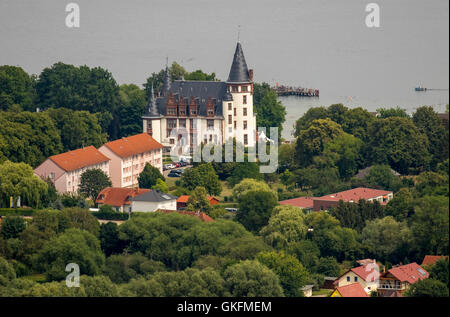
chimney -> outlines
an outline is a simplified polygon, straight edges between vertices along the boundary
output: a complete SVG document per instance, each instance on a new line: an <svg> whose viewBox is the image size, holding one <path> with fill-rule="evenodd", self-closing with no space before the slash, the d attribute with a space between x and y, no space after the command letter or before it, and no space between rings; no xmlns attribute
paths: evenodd
<svg viewBox="0 0 450 317"><path fill-rule="evenodd" d="M254 82L253 81L253 69L250 69L249 72L249 77L250 81Z"/></svg>

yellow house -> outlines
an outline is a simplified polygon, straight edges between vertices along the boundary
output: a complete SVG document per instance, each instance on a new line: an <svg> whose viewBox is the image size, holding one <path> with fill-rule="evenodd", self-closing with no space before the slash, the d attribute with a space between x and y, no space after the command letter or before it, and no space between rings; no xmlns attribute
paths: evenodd
<svg viewBox="0 0 450 317"><path fill-rule="evenodd" d="M339 287L338 287L334 290L330 296L331 297L368 297L367 293L365 291L359 283L354 283L352 284L347 285Z"/></svg>
<svg viewBox="0 0 450 317"><path fill-rule="evenodd" d="M371 264L364 265L351 269L338 278L337 287L341 287L357 283L363 288L366 293L370 293L372 291L376 291L378 286L379 280L379 275L378 266L374 263L369 263Z"/></svg>

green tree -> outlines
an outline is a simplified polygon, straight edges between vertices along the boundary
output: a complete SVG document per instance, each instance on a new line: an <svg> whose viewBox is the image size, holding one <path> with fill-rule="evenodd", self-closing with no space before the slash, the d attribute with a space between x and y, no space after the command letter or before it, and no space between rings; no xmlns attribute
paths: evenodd
<svg viewBox="0 0 450 317"><path fill-rule="evenodd" d="M95 201L100 191L107 187L111 187L112 183L107 174L100 169L88 169L81 174L79 189L80 193L85 195Z"/></svg>
<svg viewBox="0 0 450 317"><path fill-rule="evenodd" d="M340 266L336 259L332 257L323 257L318 260L318 264L315 268L316 272L324 275L327 276L337 277L341 275L341 271Z"/></svg>
<svg viewBox="0 0 450 317"><path fill-rule="evenodd" d="M303 293L301 289L309 281L309 273L298 260L298 259L281 251L282 252L263 252L257 255L256 259L277 274L278 276L285 295L291 297L302 297Z"/></svg>
<svg viewBox="0 0 450 317"><path fill-rule="evenodd" d="M231 186L234 186L239 183L244 179L246 178L250 178L258 180L261 180L264 176L260 173L258 164L254 162L240 162L235 165L230 177L227 180Z"/></svg>
<svg viewBox="0 0 450 317"><path fill-rule="evenodd" d="M187 203L186 210L191 211L198 211L203 212L209 215L212 209L209 201L206 189L204 187L198 186L200 187L195 188L193 192L190 196Z"/></svg>
<svg viewBox="0 0 450 317"><path fill-rule="evenodd" d="M240 196L248 192L249 191L263 191L272 192L271 188L264 182L250 178L245 178L238 184L234 186L232 191L234 200L238 200Z"/></svg>
<svg viewBox="0 0 450 317"><path fill-rule="evenodd" d="M431 268L430 273L430 278L435 279L440 281L446 285L449 285L449 258L448 256L443 259L438 260Z"/></svg>
<svg viewBox="0 0 450 317"><path fill-rule="evenodd" d="M377 111L379 118L385 119L386 118L394 117L407 118L409 119L410 117L406 112L406 110L401 108L397 106L396 108L378 108Z"/></svg>
<svg viewBox="0 0 450 317"><path fill-rule="evenodd" d="M415 201L414 212L415 213L410 224L415 243L422 257L427 254L448 254L449 246L449 198L440 196L426 196Z"/></svg>
<svg viewBox="0 0 450 317"><path fill-rule="evenodd" d="M401 261L407 254L402 253L402 248L408 250L412 236L411 232L406 223L397 222L393 217L388 216L384 218L368 221L361 234L362 244L367 250L372 255L377 259L384 261L387 260L396 263L395 261ZM409 246L406 249L405 246Z"/></svg>
<svg viewBox="0 0 450 317"><path fill-rule="evenodd" d="M34 78L26 73L21 67L4 65L0 67L0 110L10 110L13 105L19 105L22 110L34 111L33 104L36 97L36 93L34 88L35 84Z"/></svg>
<svg viewBox="0 0 450 317"><path fill-rule="evenodd" d="M392 216L395 220L400 221L404 221L413 215L414 211L413 202L413 196L411 192L408 188L401 188L395 195L387 204L385 208L385 212L386 216Z"/></svg>
<svg viewBox="0 0 450 317"><path fill-rule="evenodd" d="M380 164L389 164L395 170L402 174L406 174L428 166L430 156L428 152L429 143L426 135L422 134L409 118L397 117L388 117L390 118L376 120L370 125L368 133L370 137L366 145L366 156L369 161Z"/></svg>
<svg viewBox="0 0 450 317"><path fill-rule="evenodd" d="M239 201L239 208L236 214L236 220L245 226L244 227L251 231L259 231L263 226L267 225L269 219L272 214L273 209L277 204L277 196L272 192L260 191L252 190L240 196Z"/></svg>
<svg viewBox="0 0 450 317"><path fill-rule="evenodd" d="M51 118L44 112L16 112L11 111L7 112L3 112L0 118L0 139L3 139L6 144L3 149L3 155L10 160L16 162L24 162L36 167L48 157L55 154L59 154L62 149L61 141L58 130L55 126Z"/></svg>
<svg viewBox="0 0 450 317"><path fill-rule="evenodd" d="M440 281L430 278L418 281L410 286L405 295L408 297L449 297L449 290L448 286Z"/></svg>
<svg viewBox="0 0 450 317"><path fill-rule="evenodd" d="M113 222L108 222L100 225L99 237L101 248L105 254L107 256L118 253L122 252L123 248L123 242L119 238L119 232L118 225Z"/></svg>
<svg viewBox="0 0 450 317"><path fill-rule="evenodd" d="M304 222L304 212L299 208L286 205L278 206L273 209L273 214L270 218L267 226L263 227L260 232L267 244L278 249L286 249L291 244L303 240L306 236L307 228Z"/></svg>
<svg viewBox="0 0 450 317"><path fill-rule="evenodd" d="M236 297L276 297L283 296L283 290L280 284L278 276L268 268L257 261L247 260L231 266L226 269L224 273L225 287L229 291L231 296Z"/></svg>
<svg viewBox="0 0 450 317"><path fill-rule="evenodd" d="M14 200L14 205L16 205L18 198L21 198L22 205L27 205L33 207L40 207L42 202L41 199L46 193L48 189L47 184L38 177L34 175L33 169L28 165L24 163L14 163L7 161L0 165L0 204L9 207L9 201L12 196Z"/></svg>
<svg viewBox="0 0 450 317"><path fill-rule="evenodd" d="M343 132L340 125L327 118L328 119L323 119L313 120L308 128L300 132L296 142L296 152L295 157L300 166L307 166L312 163L313 157L322 154L326 143L343 134Z"/></svg>
<svg viewBox="0 0 450 317"><path fill-rule="evenodd" d="M104 256L101 250L99 241L94 235L84 230L72 228L67 230L63 233L53 238L47 242L39 253L38 261L45 273L48 280L60 280L66 277L65 267L69 263L75 263L79 265L81 274L90 275L98 275L104 263Z"/></svg>
<svg viewBox="0 0 450 317"><path fill-rule="evenodd" d="M12 265L8 263L8 261L2 257L0 257L0 287L3 286L8 286L9 283L16 278L16 273Z"/></svg>
<svg viewBox="0 0 450 317"><path fill-rule="evenodd" d="M397 191L402 185L399 179L388 165L374 165L369 171L365 178L365 181L369 187L387 190Z"/></svg>
<svg viewBox="0 0 450 317"><path fill-rule="evenodd" d="M332 166L336 166L339 171L340 177L344 179L348 179L356 173L358 169L360 158L360 151L364 143L359 139L347 133L343 133L324 145L323 155L326 159L332 163Z"/></svg>
<svg viewBox="0 0 450 317"><path fill-rule="evenodd" d="M339 220L341 226L354 229L361 233L364 226L368 220L372 220L378 218L382 218L384 215L384 211L378 201L371 202L361 199L356 203L344 202L341 200L337 206L330 208L330 214L334 217Z"/></svg>
<svg viewBox="0 0 450 317"><path fill-rule="evenodd" d="M167 193L169 192L169 188L168 186L162 179L158 178L156 181L156 184L152 186L152 189L155 190L159 190L160 192Z"/></svg>
<svg viewBox="0 0 450 317"><path fill-rule="evenodd" d="M125 137L137 134L142 132L142 120L141 118L144 114L146 110L146 103L147 99L144 91L137 86L133 84L124 84L119 87L119 96L120 108L118 112L119 113L120 131L120 137Z"/></svg>
<svg viewBox="0 0 450 317"><path fill-rule="evenodd" d="M94 113L109 113L114 117L110 122L109 131L110 139L116 139L119 134L119 118L118 114L119 94L119 87L111 73L100 67L90 68L86 66L77 67L59 62L43 70L39 76L36 86L38 106L42 109L63 107L75 110L85 110Z"/></svg>
<svg viewBox="0 0 450 317"><path fill-rule="evenodd" d="M301 131L306 130L311 126L311 124L314 120L323 119L329 118L328 110L327 108L322 106L323 107L315 107L309 108L307 112L295 122L295 134L293 134L297 137L299 136Z"/></svg>
<svg viewBox="0 0 450 317"><path fill-rule="evenodd" d="M429 145L428 150L432 157L431 162L432 169L440 162L448 157L449 137L448 131L443 126L440 119L437 114L431 106L424 106L418 108L412 117L414 124L418 127L419 131L427 136L429 142L428 145Z"/></svg>
<svg viewBox="0 0 450 317"><path fill-rule="evenodd" d="M282 130L282 125L285 121L286 109L281 102L277 100L277 96L276 92L269 88L267 83L263 83L262 85L254 84L254 108L257 115L257 127L265 127L268 129L271 127L278 127L278 137L280 138Z"/></svg>
<svg viewBox="0 0 450 317"><path fill-rule="evenodd" d="M26 226L26 221L23 217L15 216L8 216L1 220L2 221L0 229L0 233L3 237L5 239L18 238L21 233L25 230Z"/></svg>
<svg viewBox="0 0 450 317"><path fill-rule="evenodd" d="M155 167L148 163L147 162L143 170L139 175L138 177L139 187L142 188L146 188L150 189L151 188L155 185L157 184L157 180L160 179L163 181L165 181L164 177L158 168Z"/></svg>
<svg viewBox="0 0 450 317"><path fill-rule="evenodd" d="M45 111L53 121L59 132L64 151L68 151L78 149L87 146L101 147L107 140L107 134L102 132L102 128L96 114L92 114L87 111L76 111L66 108L52 108Z"/></svg>
<svg viewBox="0 0 450 317"><path fill-rule="evenodd" d="M207 191L209 195L220 195L222 188L221 184L215 171L211 164L212 163L203 163L195 167L186 170L182 175L180 182L180 186L186 188L190 190L194 190L198 186L204 187Z"/></svg>

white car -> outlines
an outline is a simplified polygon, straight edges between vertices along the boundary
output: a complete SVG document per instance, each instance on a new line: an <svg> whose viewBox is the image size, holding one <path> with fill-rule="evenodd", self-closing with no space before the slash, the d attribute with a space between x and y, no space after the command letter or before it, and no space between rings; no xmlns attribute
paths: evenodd
<svg viewBox="0 0 450 317"><path fill-rule="evenodd" d="M164 166L164 170L167 170L175 168L175 166L171 164L167 164L165 165Z"/></svg>

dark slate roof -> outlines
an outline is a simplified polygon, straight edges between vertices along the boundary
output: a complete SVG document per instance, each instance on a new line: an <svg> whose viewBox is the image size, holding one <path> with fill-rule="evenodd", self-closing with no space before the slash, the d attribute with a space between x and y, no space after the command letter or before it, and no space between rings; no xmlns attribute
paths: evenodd
<svg viewBox="0 0 450 317"><path fill-rule="evenodd" d="M232 100L232 96L227 91L227 87L225 82L209 81L191 81L177 80L172 83L169 92L164 96L156 99L158 114L165 116L166 110L166 104L171 92L174 96L175 100L179 103L180 97L185 98L187 106L193 96L199 106L199 116L206 116L206 105L209 98L215 99L215 116L219 117L223 116L222 102ZM151 113L147 112L143 117L152 117ZM189 105L188 110L189 112Z"/></svg>
<svg viewBox="0 0 450 317"><path fill-rule="evenodd" d="M132 200L133 201L155 202L160 202L177 199L179 197L168 194L161 192L158 190L152 190L150 191L134 197Z"/></svg>
<svg viewBox="0 0 450 317"><path fill-rule="evenodd" d="M164 77L163 85L161 90L163 94L167 93L170 89L171 85L171 78L168 66L166 66Z"/></svg>
<svg viewBox="0 0 450 317"><path fill-rule="evenodd" d="M232 64L227 82L230 83L251 83L248 70L244 55L242 49L241 45L238 41L236 48Z"/></svg>
<svg viewBox="0 0 450 317"><path fill-rule="evenodd" d="M154 93L154 89L152 84L152 87L151 94L147 107L147 117L159 117L161 116L158 110L156 100Z"/></svg>

